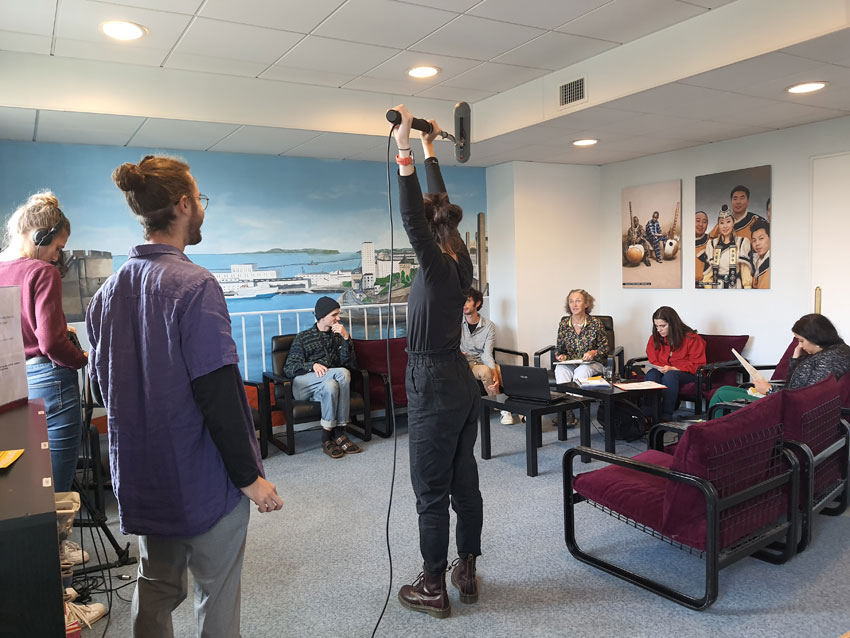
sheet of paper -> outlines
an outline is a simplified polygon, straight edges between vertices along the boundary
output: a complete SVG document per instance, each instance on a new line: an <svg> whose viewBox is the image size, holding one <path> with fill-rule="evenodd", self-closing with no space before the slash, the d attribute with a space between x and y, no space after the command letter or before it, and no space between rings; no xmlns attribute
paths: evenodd
<svg viewBox="0 0 850 638"><path fill-rule="evenodd" d="M666 386L656 382L650 381L641 381L643 382L620 383L613 384L618 388L624 390L637 390L660 389L666 389Z"/></svg>
<svg viewBox="0 0 850 638"><path fill-rule="evenodd" d="M601 377L597 376L578 381L578 384L582 387L610 387L610 384Z"/></svg>
<svg viewBox="0 0 850 638"><path fill-rule="evenodd" d="M0 406L8 404L28 397L28 393L24 347L22 337L20 290L16 285L8 287L0 287Z"/></svg>
<svg viewBox="0 0 850 638"><path fill-rule="evenodd" d="M580 359L574 359L570 360L560 361L555 361L554 364L557 365L577 365L581 364L586 363L584 360Z"/></svg>
<svg viewBox="0 0 850 638"><path fill-rule="evenodd" d="M733 348L732 352L742 365L749 374L752 380L755 381L761 380L762 381L766 381L766 378Z"/></svg>

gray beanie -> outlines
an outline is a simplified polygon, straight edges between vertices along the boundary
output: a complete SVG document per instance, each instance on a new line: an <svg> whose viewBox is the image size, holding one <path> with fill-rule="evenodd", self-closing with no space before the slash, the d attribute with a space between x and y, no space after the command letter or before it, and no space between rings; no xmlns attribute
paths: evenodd
<svg viewBox="0 0 850 638"><path fill-rule="evenodd" d="M315 316L318 321L341 306L333 299L327 296L323 296L317 300L315 307Z"/></svg>

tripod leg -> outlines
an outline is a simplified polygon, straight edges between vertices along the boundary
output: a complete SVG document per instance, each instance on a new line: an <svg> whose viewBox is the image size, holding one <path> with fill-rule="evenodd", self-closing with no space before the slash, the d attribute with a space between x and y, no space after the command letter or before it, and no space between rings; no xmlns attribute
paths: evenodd
<svg viewBox="0 0 850 638"><path fill-rule="evenodd" d="M81 504L87 511L93 524L97 526L106 537L116 554L117 559L111 562L82 568L74 570L74 577L88 573L97 572L115 567L137 563L137 559L130 556L130 545L129 541L122 549L107 525L107 519L104 513L96 508L87 494L81 487L76 477L74 483L74 489L80 494Z"/></svg>

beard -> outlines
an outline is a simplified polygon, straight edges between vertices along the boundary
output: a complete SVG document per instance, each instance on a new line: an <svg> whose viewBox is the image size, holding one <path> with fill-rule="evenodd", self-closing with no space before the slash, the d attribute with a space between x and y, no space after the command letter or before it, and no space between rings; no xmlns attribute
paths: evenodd
<svg viewBox="0 0 850 638"><path fill-rule="evenodd" d="M202 239L201 228L203 221L202 213L197 208L197 204L193 209L193 215L188 225L186 240L186 245L196 245L200 243Z"/></svg>

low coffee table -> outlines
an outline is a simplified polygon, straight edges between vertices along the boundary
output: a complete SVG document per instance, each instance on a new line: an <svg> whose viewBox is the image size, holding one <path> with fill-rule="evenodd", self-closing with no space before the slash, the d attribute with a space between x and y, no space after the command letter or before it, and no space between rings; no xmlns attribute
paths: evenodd
<svg viewBox="0 0 850 638"><path fill-rule="evenodd" d="M635 390L624 390L615 386L597 387L582 387L572 381L556 385L556 391L580 395L600 402L600 408L603 412L605 426L605 452L615 453L615 437L614 428L610 426L612 415L612 405L615 400L638 396L642 394L654 395L655 400L651 401L653 408L653 422L657 422L659 418L659 405L662 394L663 388L659 388ZM628 382L619 382L623 385ZM585 445L584 440L581 445Z"/></svg>
<svg viewBox="0 0 850 638"><path fill-rule="evenodd" d="M545 415L558 414L558 441L567 440L565 413L570 410L580 409L580 444L586 446L590 446L590 416L589 407L580 399L571 396L552 403L538 402L512 399L503 394L493 396L482 396L479 420L481 439L481 454L483 459L491 459L490 430L491 409L502 410L526 416L526 455L527 475L533 477L538 475L537 448L542 446L542 426L541 417Z"/></svg>

